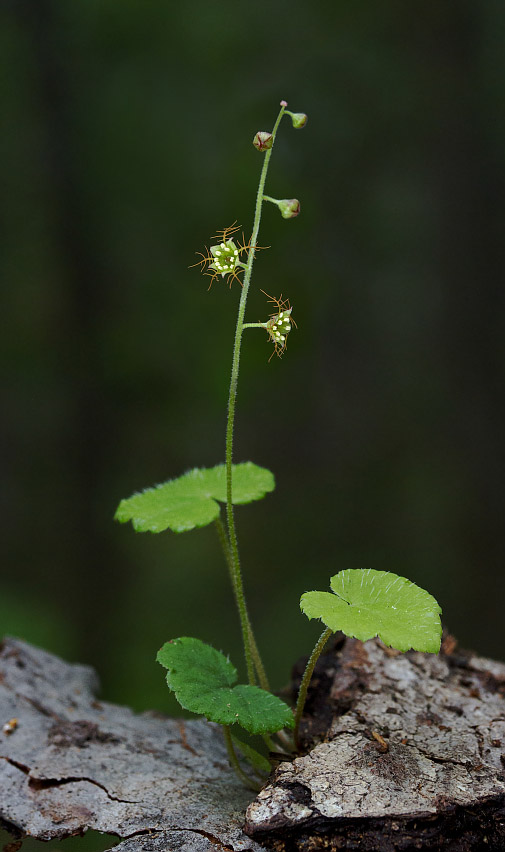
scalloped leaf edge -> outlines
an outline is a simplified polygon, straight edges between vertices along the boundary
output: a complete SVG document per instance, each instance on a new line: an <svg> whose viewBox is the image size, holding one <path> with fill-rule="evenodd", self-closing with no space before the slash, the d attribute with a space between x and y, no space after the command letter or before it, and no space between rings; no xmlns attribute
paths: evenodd
<svg viewBox="0 0 505 852"><path fill-rule="evenodd" d="M113 518L120 523L131 523L136 532L145 532L158 533L170 529L175 534L206 526L216 520L220 512L219 503L226 503L226 466L222 464L209 468L194 468L177 477L133 493L130 497L121 500ZM232 491L232 501L234 505L243 505L263 498L275 488L275 478L271 471L252 462L247 462L233 464L233 472L237 472L238 483L234 496ZM163 490L167 491L167 502L164 508L161 499L157 502L161 504L156 506L157 498ZM247 474L251 475L252 481L247 488ZM149 499L154 500L154 506L149 506ZM198 483L199 474L203 481ZM205 482L206 474L210 482ZM239 481L245 477L246 483ZM187 511L186 516L184 511L185 503Z"/></svg>
<svg viewBox="0 0 505 852"><path fill-rule="evenodd" d="M438 653L440 649L442 631L442 627L440 619L441 607L433 596L421 587L406 578L388 571L380 571L373 569L346 569L330 577L330 586L333 592L322 592L318 591L306 592L301 596L300 607L303 613L310 619L318 618L330 629L334 631L341 630L345 635L365 641L377 636L384 644L404 652L411 649L426 653ZM429 615L433 620L433 625L426 624L426 628L431 627L433 633L413 639L413 634L407 634L405 640L392 641L389 635L392 631L379 625L375 631L366 630L356 621L356 628L350 629L345 623L345 617L342 623L338 621L337 601L343 602L349 606L351 611L355 608L359 611L358 605L346 599L344 595L335 590L335 586L345 584L341 576L351 573L379 577L383 580L388 576L394 583L401 581L404 591L407 587L412 587L416 594L421 593L427 604L431 604L431 610L425 611L425 616ZM335 618L329 618L326 613L317 614L318 602L320 608L324 609L332 604L332 598L335 603ZM372 600L369 604L373 616ZM350 612L343 610L346 616Z"/></svg>

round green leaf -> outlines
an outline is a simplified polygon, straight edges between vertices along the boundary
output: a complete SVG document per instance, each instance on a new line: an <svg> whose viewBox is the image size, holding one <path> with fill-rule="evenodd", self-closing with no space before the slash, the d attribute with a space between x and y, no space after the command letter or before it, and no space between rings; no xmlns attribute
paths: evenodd
<svg viewBox="0 0 505 852"><path fill-rule="evenodd" d="M157 660L168 670L166 682L183 708L204 716L211 721L227 725L238 724L253 734L272 733L286 727L293 727L294 721L292 712L288 706L274 695L258 687L249 685L235 685L237 678L236 669L224 655L198 639L183 637L165 643L158 653Z"/></svg>
<svg viewBox="0 0 505 852"><path fill-rule="evenodd" d="M168 669L167 682L170 689L176 692L182 688L183 692L194 693L196 698L203 693L211 692L217 687L224 688L233 686L237 680L237 671L229 659L211 646L197 639L189 637L182 637L163 644L157 655L157 660L164 668ZM190 706L183 709L192 709ZM201 712L197 710L192 712Z"/></svg>
<svg viewBox="0 0 505 852"><path fill-rule="evenodd" d="M331 577L330 584L333 593L314 591L303 594L300 603L301 609L309 619L318 618L329 628L334 631L340 630L347 635L365 641L377 635L387 645L402 651L410 649L426 652L439 653L442 629L440 619L441 609L433 596L407 579L392 573L370 569L366 570L348 569Z"/></svg>
<svg viewBox="0 0 505 852"><path fill-rule="evenodd" d="M115 519L122 523L130 521L136 531L157 533L169 529L178 533L207 525L218 517L220 510L217 501L226 502L226 465L219 465L209 469L194 469L179 477L143 491L121 501L115 515ZM275 485L273 473L250 462L232 465L232 499L234 504L244 504L261 498L274 489Z"/></svg>
<svg viewBox="0 0 505 852"><path fill-rule="evenodd" d="M232 465L232 498L234 504L245 504L262 498L269 492L273 491L275 487L275 480L273 474L268 470L258 466L251 462ZM208 496L212 496L216 500L225 503L227 499L226 490L226 465L218 465L212 468L200 470L204 475L204 487Z"/></svg>

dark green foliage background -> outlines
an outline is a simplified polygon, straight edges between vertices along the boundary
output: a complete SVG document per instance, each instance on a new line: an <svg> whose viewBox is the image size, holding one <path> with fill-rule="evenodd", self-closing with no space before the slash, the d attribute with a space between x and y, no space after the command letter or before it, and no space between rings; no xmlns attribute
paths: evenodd
<svg viewBox="0 0 505 852"><path fill-rule="evenodd" d="M236 509L250 609L277 688L287 680L294 659L309 651L320 629L299 614L299 596L308 589L326 589L329 576L346 567L391 570L427 587L443 606L445 622L462 642L488 655L503 656L504 558L504 173L505 5L501 2L283 2L261 3L151 0L4 0L0 13L1 153L3 410L0 440L3 451L1 534L4 545L0 606L1 629L99 668L105 697L141 708L173 709L155 653L167 638L192 634L240 659L238 622L213 528L186 535L140 535L111 521L120 498L196 466L212 466L224 460L224 422L238 290L208 283L187 266L215 230L237 219L249 233L261 157L250 144L255 131L272 127L281 97L310 116L305 131L282 126L267 188L272 195L301 198L302 216L285 222L271 205L265 209L260 242L273 248L258 257L247 318L264 319L266 302L257 288L290 297L300 331L292 333L286 358L267 363L270 347L260 332L247 332L239 390L235 461L252 460L275 471L278 489L260 503Z"/></svg>

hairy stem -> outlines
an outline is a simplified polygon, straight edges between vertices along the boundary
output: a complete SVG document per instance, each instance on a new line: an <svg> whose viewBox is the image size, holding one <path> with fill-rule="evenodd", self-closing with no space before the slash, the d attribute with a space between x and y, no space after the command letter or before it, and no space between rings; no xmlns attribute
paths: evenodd
<svg viewBox="0 0 505 852"><path fill-rule="evenodd" d="M245 311L260 225L265 182L277 130L285 110L282 105L272 132L273 139L271 148L266 151L258 187L253 228L243 282L238 312L233 353L232 368L229 393L228 412L226 431L226 469L228 538L230 546L233 581L241 624L245 658L249 682L254 685L255 679L251 639L253 635L246 607L240 563L232 499L232 469L235 410L239 370L241 343Z"/></svg>
<svg viewBox="0 0 505 852"><path fill-rule="evenodd" d="M226 747L230 764L241 781L248 787L257 793L261 789L261 785L258 784L245 773L241 767L235 751L229 726L223 725L223 730Z"/></svg>
<svg viewBox="0 0 505 852"><path fill-rule="evenodd" d="M235 585L235 574L233 568L233 564L230 547L225 528L220 515L214 522L216 527L218 535L228 568L235 599L238 607L237 591ZM268 691L270 690L268 679L257 647L256 642L250 623L249 616L247 615L251 652L256 673L260 687Z"/></svg>
<svg viewBox="0 0 505 852"><path fill-rule="evenodd" d="M308 687L313 673L314 668L319 657L323 650L326 643L333 632L329 627L321 635L313 650L306 667L303 675L299 690L295 713L295 717L294 740L297 748L299 748L299 727L305 704Z"/></svg>
<svg viewBox="0 0 505 852"><path fill-rule="evenodd" d="M293 751L294 744L293 737L284 730L282 730L275 733L274 735L280 744L280 750L289 753Z"/></svg>

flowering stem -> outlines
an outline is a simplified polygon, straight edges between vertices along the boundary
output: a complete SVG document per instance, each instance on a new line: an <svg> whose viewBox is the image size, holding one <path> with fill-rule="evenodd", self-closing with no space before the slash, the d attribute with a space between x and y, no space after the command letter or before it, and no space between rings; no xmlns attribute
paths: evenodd
<svg viewBox="0 0 505 852"><path fill-rule="evenodd" d="M312 652L303 675L299 690L295 713L295 717L294 740L297 748L299 747L299 727L304 708L308 688L313 672L314 668L319 657L323 650L326 643L333 632L329 627L321 635Z"/></svg>
<svg viewBox="0 0 505 852"><path fill-rule="evenodd" d="M256 328L256 327L264 329L264 325L258 322L259 323L254 323L250 322L252 323L243 323L242 325L242 329L251 328Z"/></svg>
<svg viewBox="0 0 505 852"><path fill-rule="evenodd" d="M237 593L235 585L235 576L230 547L225 528L220 515L215 519L215 523L218 535L223 551L229 572L236 603L238 604ZM247 614L251 653L259 684L264 689L269 691L269 683L256 643L250 622L248 614Z"/></svg>
<svg viewBox="0 0 505 852"><path fill-rule="evenodd" d="M230 546L232 580L237 602L241 624L244 652L249 682L254 685L255 681L252 647L254 638L249 619L245 600L232 501L232 469L234 424L241 344L245 311L260 226L264 190L267 173L276 133L285 110L282 104L272 132L272 146L264 154L264 160L258 187L253 228L240 298L235 335L229 396L226 432L226 469L228 538Z"/></svg>

